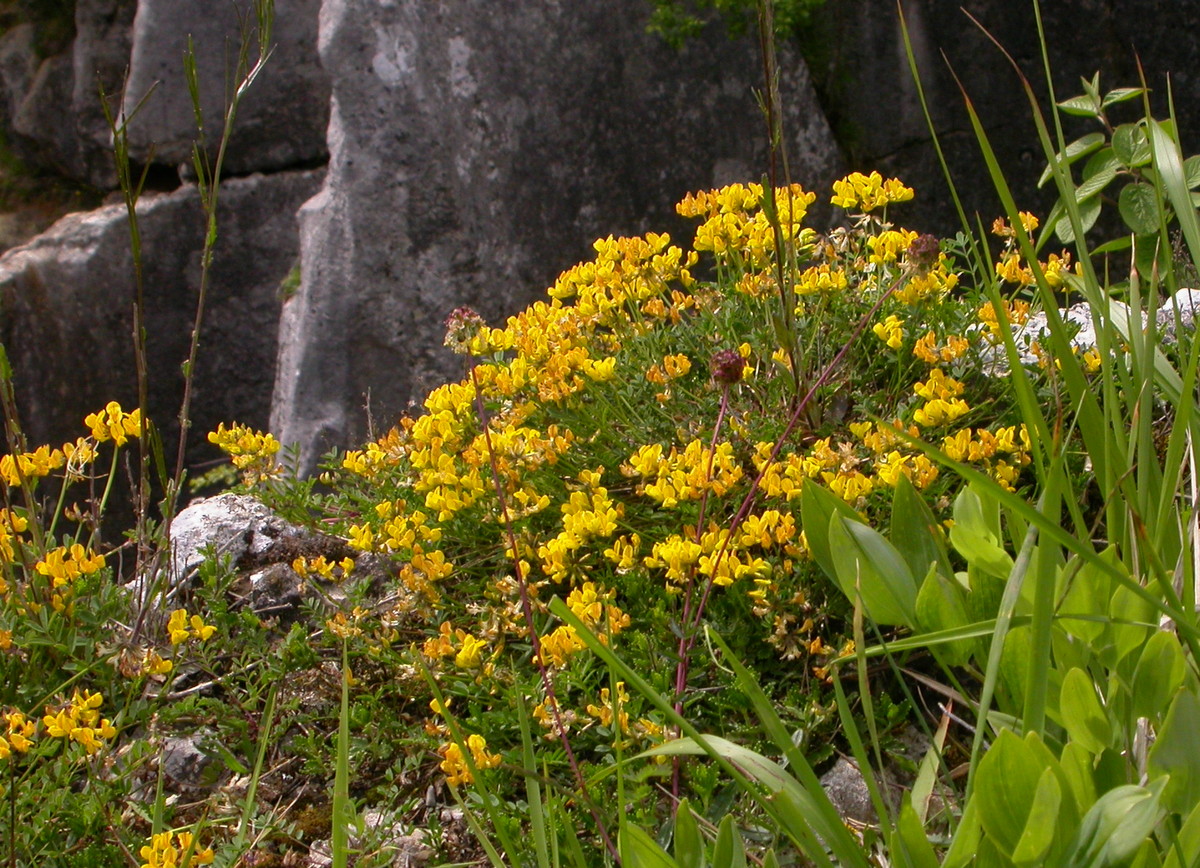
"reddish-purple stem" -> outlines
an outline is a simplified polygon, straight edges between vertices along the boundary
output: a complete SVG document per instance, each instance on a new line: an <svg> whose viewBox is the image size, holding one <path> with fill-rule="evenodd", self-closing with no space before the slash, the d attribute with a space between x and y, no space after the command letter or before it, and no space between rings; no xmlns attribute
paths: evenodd
<svg viewBox="0 0 1200 868"><path fill-rule="evenodd" d="M866 326L897 288L906 275L902 274L887 289L858 323L848 340L815 380L807 393L794 409L786 427L777 439L769 456L757 474L730 524L729 531L716 556L699 602L693 610L690 606L691 588L688 589L688 603L685 607L684 622L681 626L677 665L675 706L676 712L681 714L688 670L689 655L695 643L699 627L721 563L726 555L734 535L753 507L763 478L819 389L826 383ZM714 444L725 412L728 390L726 387L713 437ZM673 795L678 796L679 769L677 764L673 777ZM709 473L711 478L712 458L710 454ZM699 524L696 535L699 540Z"/></svg>
<svg viewBox="0 0 1200 868"><path fill-rule="evenodd" d="M568 762L605 846L616 864L620 865L620 856L589 794L583 777L570 743L550 676L541 653L541 643L537 633L527 582L521 569L520 556L503 486L500 479L490 435L489 419L484 405L477 375L474 356L468 356L468 366L475 393L476 407L488 452L488 461L512 556L514 575L519 589L522 611L529 633L533 655L553 716L556 730L564 749Z"/></svg>

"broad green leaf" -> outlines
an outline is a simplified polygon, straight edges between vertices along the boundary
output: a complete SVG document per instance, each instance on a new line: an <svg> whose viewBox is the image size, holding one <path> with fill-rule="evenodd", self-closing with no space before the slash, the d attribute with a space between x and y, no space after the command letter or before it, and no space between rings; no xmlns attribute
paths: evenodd
<svg viewBox="0 0 1200 868"><path fill-rule="evenodd" d="M1119 585L1113 593L1109 608L1112 634L1118 661L1140 646L1156 631L1157 613L1151 604L1126 585Z"/></svg>
<svg viewBox="0 0 1200 868"><path fill-rule="evenodd" d="M952 545L967 561L970 566L980 569L997 578L1006 579L1013 568L1012 558L1000 545L998 508L993 500L989 499L987 511L984 502L971 487L960 492L955 500L953 510L954 523L950 530L950 540Z"/></svg>
<svg viewBox="0 0 1200 868"><path fill-rule="evenodd" d="M1166 712L1172 697L1184 681L1187 665L1178 638L1173 634L1158 630L1150 638L1141 652L1133 678L1132 689L1133 716L1159 721Z"/></svg>
<svg viewBox="0 0 1200 868"><path fill-rule="evenodd" d="M973 622L967 611L966 591L957 580L942 575L932 564L921 586L916 599L916 615L917 623L923 631L932 632L962 627ZM962 665L967 662L975 645L974 641L965 639L939 646L937 650L949 665Z"/></svg>
<svg viewBox="0 0 1200 868"><path fill-rule="evenodd" d="M967 803L950 845L943 859L942 868L964 868L973 861L978 848L983 831L979 798L971 798Z"/></svg>
<svg viewBox="0 0 1200 868"><path fill-rule="evenodd" d="M1102 108L1108 108L1109 106L1136 98L1146 91L1142 88L1119 88L1109 92L1103 97L1102 104Z"/></svg>
<svg viewBox="0 0 1200 868"><path fill-rule="evenodd" d="M934 850L928 839L921 820L906 793L901 806L897 824L898 840L903 850L902 858L893 857L891 861L893 865L908 868L938 868L938 861Z"/></svg>
<svg viewBox="0 0 1200 868"><path fill-rule="evenodd" d="M1067 114L1075 116L1092 117L1098 117L1100 110L1100 103L1089 96L1077 96L1057 103L1058 107Z"/></svg>
<svg viewBox="0 0 1200 868"><path fill-rule="evenodd" d="M1142 844L1132 861L1128 862L1128 868L1161 868L1162 860L1159 854L1160 847L1154 839L1146 839Z"/></svg>
<svg viewBox="0 0 1200 868"><path fill-rule="evenodd" d="M1200 187L1200 155L1195 155L1184 160L1183 165L1183 172L1186 185L1189 190L1193 190L1197 187Z"/></svg>
<svg viewBox="0 0 1200 868"><path fill-rule="evenodd" d="M1156 195L1152 185L1141 183L1130 183L1122 189L1118 199L1119 212L1128 227L1137 235L1151 235L1158 232L1161 213Z"/></svg>
<svg viewBox="0 0 1200 868"><path fill-rule="evenodd" d="M1068 565L1069 572L1066 579L1069 583L1058 610L1061 628L1071 635L1093 643L1105 630L1104 620L1108 614L1112 582L1111 577L1092 564L1074 561Z"/></svg>
<svg viewBox="0 0 1200 868"><path fill-rule="evenodd" d="M1087 134L1067 145L1065 149L1056 156L1068 165L1100 148L1105 143L1105 137L1102 133L1096 132ZM1037 187L1042 187L1053 175L1053 165L1048 165L1039 179Z"/></svg>
<svg viewBox="0 0 1200 868"><path fill-rule="evenodd" d="M746 858L743 840L731 814L727 814L719 826L714 847L712 864L714 868L746 868Z"/></svg>
<svg viewBox="0 0 1200 868"><path fill-rule="evenodd" d="M900 474L893 497L891 517L890 539L908 564L913 577L926 577L932 564L946 577L953 574L942 538L941 527L929 506L906 476Z"/></svg>
<svg viewBox="0 0 1200 868"><path fill-rule="evenodd" d="M835 514L830 520L829 537L832 557L839 585L851 601L860 595L866 614L879 625L898 625L910 627L915 625L917 586L908 566L895 548L881 535L870 527Z"/></svg>
<svg viewBox="0 0 1200 868"><path fill-rule="evenodd" d="M1054 770L1046 767L1039 780L1034 795L1032 806L1020 838L1012 854L1012 860L1018 868L1031 868L1042 863L1055 841L1056 831L1059 827L1062 789Z"/></svg>
<svg viewBox="0 0 1200 868"><path fill-rule="evenodd" d="M1200 741L1200 697L1188 690L1179 692L1172 703L1148 757L1149 774L1152 781L1158 776L1169 775L1162 797L1164 805L1175 811L1188 814L1200 801L1200 751L1197 746Z"/></svg>
<svg viewBox="0 0 1200 868"><path fill-rule="evenodd" d="M1184 165L1172 123L1148 119L1148 128L1154 155L1154 164L1160 175L1165 192L1177 215L1189 250L1194 260L1200 258L1200 221L1191 205L1185 177Z"/></svg>
<svg viewBox="0 0 1200 868"><path fill-rule="evenodd" d="M1086 233L1093 227L1101 211L1101 203L1099 197L1094 197L1079 203L1078 208L1082 231ZM1065 215L1055 223L1055 233L1063 244L1071 244L1075 243L1074 229L1070 221L1069 215Z"/></svg>
<svg viewBox="0 0 1200 868"><path fill-rule="evenodd" d="M1077 202L1081 202L1099 193L1115 178L1121 168L1121 162L1109 147L1098 152L1090 159L1083 172L1083 182L1075 189L1075 197Z"/></svg>
<svg viewBox="0 0 1200 868"><path fill-rule="evenodd" d="M1001 657L999 685L1009 695L1009 703L1002 709L1016 715L1020 714L1030 674L1032 653L1031 630L1027 625L1012 628L1005 639Z"/></svg>
<svg viewBox="0 0 1200 868"><path fill-rule="evenodd" d="M996 740L980 761L977 771L973 800L979 803L980 818L985 832L1003 853L1011 857L1021 839L1044 768L1028 745L1010 730L1006 729L1001 731Z"/></svg>
<svg viewBox="0 0 1200 868"><path fill-rule="evenodd" d="M1121 785L1103 794L1085 815L1070 852L1069 868L1105 868L1121 864L1135 853L1160 820L1163 813L1159 803L1158 792L1161 787L1141 787L1133 785Z"/></svg>
<svg viewBox="0 0 1200 868"><path fill-rule="evenodd" d="M1197 804L1185 818L1176 840L1176 845L1168 849L1165 868L1193 868L1200 863L1200 804Z"/></svg>
<svg viewBox="0 0 1200 868"><path fill-rule="evenodd" d="M1144 128L1141 124L1126 124L1119 126L1112 134L1112 148L1117 157L1124 166L1131 168L1143 166L1151 161L1151 151L1148 138Z"/></svg>
<svg viewBox="0 0 1200 868"><path fill-rule="evenodd" d="M631 823L622 823L618 833L618 849L621 855L621 864L630 868L676 868L676 863L653 839L648 833Z"/></svg>
<svg viewBox="0 0 1200 868"><path fill-rule="evenodd" d="M831 517L836 514L856 521L860 520L858 514L846 503L823 487L813 482L808 482L801 488L801 517L808 546L813 558L831 580L837 582L837 573L831 556L828 535Z"/></svg>
<svg viewBox="0 0 1200 868"><path fill-rule="evenodd" d="M1131 236L1123 235L1121 237L1104 243L1091 250L1093 254L1097 255L1115 252L1128 249L1132 244Z"/></svg>
<svg viewBox="0 0 1200 868"><path fill-rule="evenodd" d="M705 868L706 864L704 843L699 829L699 825L693 813L688 799L684 798L678 804L675 817L673 849L674 859L680 868Z"/></svg>
<svg viewBox="0 0 1200 868"><path fill-rule="evenodd" d="M1061 690L1059 707L1064 725L1070 737L1092 753L1098 755L1111 744L1113 735L1107 714L1099 699L1091 675L1078 668L1073 668L1064 677Z"/></svg>
<svg viewBox="0 0 1200 868"><path fill-rule="evenodd" d="M1087 811L1096 800L1096 788L1093 769L1094 756L1076 742L1067 742L1059 757L1059 765L1066 780L1074 802L1082 813Z"/></svg>

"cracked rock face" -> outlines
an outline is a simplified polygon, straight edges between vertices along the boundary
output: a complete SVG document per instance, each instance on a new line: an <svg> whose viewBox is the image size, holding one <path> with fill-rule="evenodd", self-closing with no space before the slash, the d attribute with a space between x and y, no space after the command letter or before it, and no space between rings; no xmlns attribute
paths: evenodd
<svg viewBox="0 0 1200 868"><path fill-rule="evenodd" d="M670 230L685 244L695 227L674 216L673 205L689 191L760 177L767 151L763 120L751 94L762 78L756 48L749 40L731 41L718 27L678 53L644 31L644 7L639 1L529 3L326 0L321 9L320 55L333 83L329 173L324 190L301 211L302 282L283 310L271 428L283 442L301 445L301 470L311 472L320 453L362 440L370 417L383 430L434 385L462 375L461 364L441 347L446 314L466 304L497 324L542 294L558 273L593 254L589 246L598 237ZM841 161L799 57L782 57L792 175L816 190L836 176Z"/></svg>
<svg viewBox="0 0 1200 868"><path fill-rule="evenodd" d="M14 383L27 434L36 443L60 443L78 437L83 418L114 399L127 408L136 406L136 378L131 341L134 288L127 215L123 205L65 216L44 234L0 257L0 336L16 373ZM280 284L294 266L299 251L294 212L321 184L320 170L231 179L222 187L219 238L210 285L193 396L192 448L213 453L204 436L221 422L236 420L261 427L266 423L266 400L273 380ZM138 212L145 255L144 286L151 386L149 416L167 433L176 415L198 292L204 228L196 187L185 187L171 194L144 197Z"/></svg>
<svg viewBox="0 0 1200 868"><path fill-rule="evenodd" d="M210 149L216 152L228 84L244 26L254 26L251 3L196 3L189 0L138 0L132 31L125 110L130 111L152 87L155 91L130 122L129 137L132 156L170 165L189 163L197 125L181 62L190 40L196 56L200 95ZM240 104L225 166L230 173L266 172L323 161L327 154L325 135L328 120L329 82L315 51L320 0L276 0L270 58ZM250 51L250 63L258 57L256 45Z"/></svg>

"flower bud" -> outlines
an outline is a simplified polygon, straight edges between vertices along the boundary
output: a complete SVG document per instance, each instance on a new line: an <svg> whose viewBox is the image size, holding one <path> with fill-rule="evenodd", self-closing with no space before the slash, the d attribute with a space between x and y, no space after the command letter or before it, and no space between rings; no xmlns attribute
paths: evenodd
<svg viewBox="0 0 1200 868"><path fill-rule="evenodd" d="M727 349L716 352L710 359L710 372L714 380L723 385L731 385L739 382L742 378L745 363L739 352L735 349Z"/></svg>

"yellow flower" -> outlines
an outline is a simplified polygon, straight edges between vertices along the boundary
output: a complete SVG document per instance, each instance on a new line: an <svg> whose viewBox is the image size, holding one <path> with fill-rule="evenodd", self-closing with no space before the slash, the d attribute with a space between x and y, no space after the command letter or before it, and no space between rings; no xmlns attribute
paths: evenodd
<svg viewBox="0 0 1200 868"><path fill-rule="evenodd" d="M857 209L865 213L890 203L907 201L913 198L914 192L911 188L905 187L898 179L892 178L885 181L879 173L874 171L869 175L855 172L833 183L834 194L831 198L831 205L849 210Z"/></svg>
<svg viewBox="0 0 1200 868"><path fill-rule="evenodd" d="M915 231L905 230L888 230L867 239L867 246L871 252L868 258L870 263L877 265L886 265L897 262L902 253L906 252L918 235Z"/></svg>
<svg viewBox="0 0 1200 868"><path fill-rule="evenodd" d="M104 410L98 413L88 414L83 423L88 426L95 441L100 443L112 440L118 447L124 446L130 436L136 438L141 435L142 423L140 409L136 409L130 413L125 413L116 401L107 404Z"/></svg>
<svg viewBox="0 0 1200 868"><path fill-rule="evenodd" d="M270 434L253 430L246 426L234 425L227 430L222 422L217 430L208 434L208 440L230 456L231 463L242 472L244 481L251 484L268 479L279 474L283 470L277 465L275 457L280 448L280 443Z"/></svg>
<svg viewBox="0 0 1200 868"><path fill-rule="evenodd" d="M139 853L143 861L140 868L193 868L193 866L211 864L215 858L212 848L202 848L195 843L192 833L188 832L174 833L167 831L152 836L149 843L140 848Z"/></svg>
<svg viewBox="0 0 1200 868"><path fill-rule="evenodd" d="M439 767L447 776L447 780L450 785L455 786L473 781L473 774L464 757L461 747L455 742L450 742L443 745L439 751L444 758ZM497 754L492 754L487 751L487 743L484 737L478 734L470 734L467 739L467 746L476 769L488 769L497 767L503 758Z"/></svg>
<svg viewBox="0 0 1200 868"><path fill-rule="evenodd" d="M7 455L0 457L0 477L8 487L20 486L22 478L27 482L46 476L64 465L66 458L59 449L52 450L44 445L37 448L34 452L21 454L17 456Z"/></svg>
<svg viewBox="0 0 1200 868"><path fill-rule="evenodd" d="M82 576L96 573L105 566L104 556L84 548L81 544L76 543L66 547L60 547L47 552L45 558L36 565L36 572L51 579L54 587L59 588L73 583Z"/></svg>
<svg viewBox="0 0 1200 868"><path fill-rule="evenodd" d="M172 645L178 645L190 639L196 639L202 642L208 640L216 631L216 627L205 623L201 615L193 615L189 617L187 611L181 608L173 611L170 616L167 627L168 634Z"/></svg>
<svg viewBox="0 0 1200 868"><path fill-rule="evenodd" d="M901 321L896 315L890 315L882 322L877 322L873 327L873 333L883 341L889 348L897 350L902 346L904 334Z"/></svg>
<svg viewBox="0 0 1200 868"><path fill-rule="evenodd" d="M573 628L566 625L557 627L552 633L540 638L541 657L544 663L558 667L564 667L572 655L586 647Z"/></svg>
<svg viewBox="0 0 1200 868"><path fill-rule="evenodd" d="M468 634L462 638L462 645L455 657L455 665L462 669L476 669L482 664L481 653L486 647L486 642Z"/></svg>
<svg viewBox="0 0 1200 868"><path fill-rule="evenodd" d="M914 411L914 420L923 427L939 427L950 423L964 415L971 409L962 399L955 398L949 400L937 398L927 402L924 406Z"/></svg>

